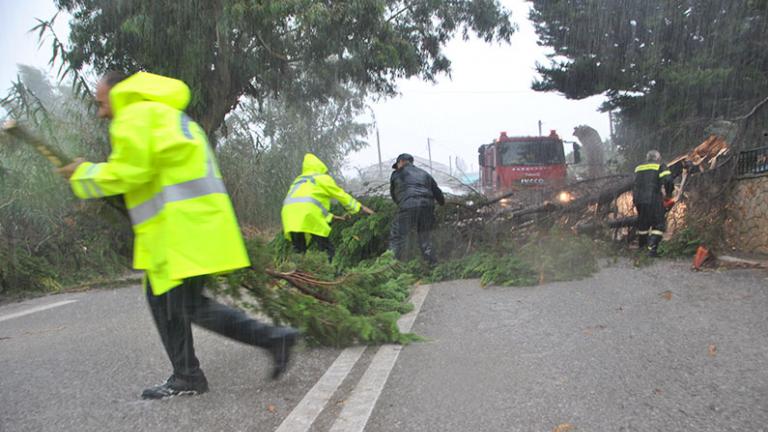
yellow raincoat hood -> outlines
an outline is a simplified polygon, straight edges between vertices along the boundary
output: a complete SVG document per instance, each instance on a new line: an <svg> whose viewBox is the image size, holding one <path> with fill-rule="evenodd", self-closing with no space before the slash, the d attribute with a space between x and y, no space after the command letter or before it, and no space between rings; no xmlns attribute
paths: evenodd
<svg viewBox="0 0 768 432"><path fill-rule="evenodd" d="M317 174L326 174L328 170L327 167L318 157L311 153L306 153L304 157L302 168L302 175Z"/></svg>
<svg viewBox="0 0 768 432"><path fill-rule="evenodd" d="M184 110L188 106L191 96L190 88L180 80L145 72L139 72L118 83L111 89L109 94L112 111L115 115L126 106L132 103L142 101L149 101L162 103L180 111Z"/></svg>

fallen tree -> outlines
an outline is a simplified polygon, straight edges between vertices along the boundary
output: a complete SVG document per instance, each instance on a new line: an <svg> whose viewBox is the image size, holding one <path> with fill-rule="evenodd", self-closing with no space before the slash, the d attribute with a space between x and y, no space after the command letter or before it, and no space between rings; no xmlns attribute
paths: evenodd
<svg viewBox="0 0 768 432"><path fill-rule="evenodd" d="M397 262L390 253L351 268L343 275L337 278L335 269L328 263L324 253L311 252L303 256L293 255L288 259L276 262L270 252L270 247L259 241L249 241L248 248L252 261L252 268L236 271L221 279L215 291L235 298L239 306L261 313L277 323L290 325L300 329L310 344L341 347L355 344L408 343L418 339L414 334L400 332L396 322L401 315L410 311L413 307L408 301L409 292L416 279L403 264Z"/></svg>

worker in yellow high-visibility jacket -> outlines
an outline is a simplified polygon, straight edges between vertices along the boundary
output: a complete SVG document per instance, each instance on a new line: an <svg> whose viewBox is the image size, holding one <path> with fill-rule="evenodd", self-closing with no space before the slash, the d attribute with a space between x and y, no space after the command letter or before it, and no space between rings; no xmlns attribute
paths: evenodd
<svg viewBox="0 0 768 432"><path fill-rule="evenodd" d="M291 241L295 251L299 253L305 253L310 243L315 243L319 249L326 251L330 262L333 258L335 250L329 238L331 230L330 223L334 217L330 210L331 200L336 199L350 214L355 214L361 210L365 213L371 215L373 211L360 203L338 186L332 177L327 174L327 166L312 153L306 153L303 160L302 173L292 183L284 201L281 213L282 222L285 238Z"/></svg>
<svg viewBox="0 0 768 432"><path fill-rule="evenodd" d="M208 384L194 351L191 322L245 344L267 348L274 360L273 378L277 378L286 368L290 351L299 334L295 329L266 325L250 318L240 311L222 305L202 294L207 275L218 274L249 266L249 260L234 212L215 159L203 129L183 112L190 100L190 90L182 81L148 73L138 73L129 77L110 71L99 81L96 94L99 117L111 119L109 131L112 151L107 162L95 163L78 160L60 169L61 174L70 179L72 189L78 197L86 199L123 194L135 235L134 268L145 270L145 288L152 315L173 368L173 374L165 383L145 390L141 396L146 399L160 399L180 394L196 394L208 391Z"/></svg>

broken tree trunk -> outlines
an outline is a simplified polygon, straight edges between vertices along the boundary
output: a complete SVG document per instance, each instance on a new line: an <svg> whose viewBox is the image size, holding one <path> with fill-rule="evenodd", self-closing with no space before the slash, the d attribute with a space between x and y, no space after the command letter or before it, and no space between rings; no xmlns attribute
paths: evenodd
<svg viewBox="0 0 768 432"><path fill-rule="evenodd" d="M632 178L627 178L617 182L613 185L605 188L597 192L578 198L561 208L565 212L571 212L583 210L588 206L593 204L602 205L610 203L624 193L631 190L633 185L634 179Z"/></svg>
<svg viewBox="0 0 768 432"><path fill-rule="evenodd" d="M629 176L611 176L604 178L612 180L609 186L605 186L595 191L590 191L592 185L588 182L580 182L563 189L563 191L578 197L572 201L566 202L545 201L544 203L521 208L515 208L503 209L499 212L510 214L514 217L519 217L533 214L558 212L569 213L580 211L593 204L603 205L611 202L625 192L631 190L633 183L633 178ZM558 195L554 191L553 196Z"/></svg>
<svg viewBox="0 0 768 432"><path fill-rule="evenodd" d="M576 226L576 232L580 234L586 234L593 233L603 228L614 229L634 226L637 222L637 216L630 216L615 219L611 219L605 222L593 222L581 224Z"/></svg>

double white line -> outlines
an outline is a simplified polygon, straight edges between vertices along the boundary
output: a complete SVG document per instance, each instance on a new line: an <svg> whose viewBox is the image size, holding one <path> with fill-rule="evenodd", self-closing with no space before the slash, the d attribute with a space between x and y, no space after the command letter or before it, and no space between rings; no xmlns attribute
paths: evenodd
<svg viewBox="0 0 768 432"><path fill-rule="evenodd" d="M367 422L402 349L401 345L384 345L379 348L368 368L350 395L342 411L331 427L330 432L359 432L363 430ZM320 379L279 426L276 432L307 432L333 395L355 365L365 350L366 346L357 346L344 350ZM409 332L429 291L429 285L416 287L411 297L414 309L400 318L398 325L402 332Z"/></svg>

